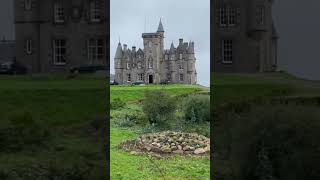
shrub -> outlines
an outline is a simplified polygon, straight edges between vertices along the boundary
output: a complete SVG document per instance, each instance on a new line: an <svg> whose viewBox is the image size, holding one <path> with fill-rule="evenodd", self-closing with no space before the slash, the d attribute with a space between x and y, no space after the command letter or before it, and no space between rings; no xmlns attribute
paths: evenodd
<svg viewBox="0 0 320 180"><path fill-rule="evenodd" d="M117 125L121 127L131 127L138 124L140 125L144 125L147 124L147 120L145 115L142 111L141 109L125 109L127 110L123 110L116 113L113 113L113 122Z"/></svg>
<svg viewBox="0 0 320 180"><path fill-rule="evenodd" d="M194 122L198 123L208 121L210 120L210 96L206 95L190 95L184 99L182 108L184 113L185 119L186 121L190 122Z"/></svg>
<svg viewBox="0 0 320 180"><path fill-rule="evenodd" d="M142 103L143 111L145 114L150 124L156 124L159 126L165 125L167 120L173 120L176 109L176 105L177 105L175 98L172 97L163 91L161 90L156 90L152 91L146 91L145 93L145 97Z"/></svg>
<svg viewBox="0 0 320 180"><path fill-rule="evenodd" d="M116 98L112 100L110 104L111 109L116 110L114 109L119 109L125 107L126 103L122 100L120 98Z"/></svg>

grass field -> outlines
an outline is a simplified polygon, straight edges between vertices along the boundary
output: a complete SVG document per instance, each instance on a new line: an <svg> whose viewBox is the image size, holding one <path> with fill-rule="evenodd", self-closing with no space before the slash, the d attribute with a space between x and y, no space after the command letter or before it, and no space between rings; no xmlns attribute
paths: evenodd
<svg viewBox="0 0 320 180"><path fill-rule="evenodd" d="M202 180L209 179L210 173L210 161L208 157L195 158L187 157L170 157L158 160L151 160L146 156L141 156L131 155L130 153L122 151L117 148L118 144L123 141L136 138L142 131L143 127L138 126L127 128L123 128L116 126L113 119L111 119L111 143L110 147L111 159L110 165L111 173L111 179L175 179L197 179ZM147 90L163 89L171 95L174 96L184 95L194 93L198 93L204 90L198 86L174 85L170 85L166 86L136 86L132 87L120 86L111 86L111 99L120 98L128 103L126 110L132 108L140 108L136 101L142 99L144 95L144 91ZM114 109L111 114L116 111ZM119 111L125 111L124 109Z"/></svg>
<svg viewBox="0 0 320 180"><path fill-rule="evenodd" d="M9 126L9 120L19 114L27 113L31 114L34 121L39 125L39 129L48 129L50 135L45 141L43 146L32 148L23 148L17 152L0 152L0 165L1 173L9 172L15 169L23 171L39 165L51 168L45 171L50 171L55 169L67 170L74 166L85 167L92 167L90 175L84 177L91 178L106 177L105 166L105 156L103 135L91 126L91 123L98 119L104 119L106 103L105 99L106 93L105 79L88 76L83 76L72 79L68 79L62 76L51 77L11 76L0 76L0 122L1 130Z"/></svg>
<svg viewBox="0 0 320 180"><path fill-rule="evenodd" d="M277 122L282 123L276 130L295 127L295 123L300 122L299 126L309 126L300 121L306 118L312 119L319 116L317 114L312 115L309 113L318 108L311 105L300 106L292 105L280 105L275 107L263 105L254 105L250 112L234 116L230 115L222 116L226 118L219 121L216 127L215 125L213 131L216 137L214 140L218 152L214 161L214 175L219 179L244 179L239 176L242 172L247 161L246 157L249 156L243 148L247 148L252 145L257 134L262 131L265 127L261 126L260 129L253 128L265 119L273 120L276 117L281 117ZM278 97L316 97L320 95L320 81L311 81L299 79L284 73L256 74L223 74L215 73L211 75L212 82L211 91L213 91L213 98L214 108L229 102L240 102L247 99L251 99L257 97L263 97L268 99ZM282 145L281 143L277 144L278 139L274 139L274 146ZM293 145L291 148L299 149ZM305 151L299 151L300 155ZM278 168L279 172L285 172ZM282 159L284 163L288 160ZM250 134L250 131L257 133ZM298 109L293 112L292 109ZM293 162L291 167L294 168ZM285 141L289 145L290 143Z"/></svg>

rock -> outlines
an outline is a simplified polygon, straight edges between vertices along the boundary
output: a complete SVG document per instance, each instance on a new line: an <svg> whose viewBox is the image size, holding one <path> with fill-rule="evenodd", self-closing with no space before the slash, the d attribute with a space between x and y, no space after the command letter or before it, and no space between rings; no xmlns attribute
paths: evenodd
<svg viewBox="0 0 320 180"><path fill-rule="evenodd" d="M177 150L179 149L175 146L172 146L171 149L173 151Z"/></svg>
<svg viewBox="0 0 320 180"><path fill-rule="evenodd" d="M131 151L130 154L133 155L139 155L139 153L135 151Z"/></svg>
<svg viewBox="0 0 320 180"><path fill-rule="evenodd" d="M172 152L175 154L184 154L184 151L182 150L176 150Z"/></svg>
<svg viewBox="0 0 320 180"><path fill-rule="evenodd" d="M180 145L177 146L179 150L182 150L182 146Z"/></svg>
<svg viewBox="0 0 320 180"><path fill-rule="evenodd" d="M190 147L189 149L190 151L194 151L195 149L195 147Z"/></svg>
<svg viewBox="0 0 320 180"><path fill-rule="evenodd" d="M195 150L194 153L195 154L202 154L206 152L205 149L201 148L199 148Z"/></svg>

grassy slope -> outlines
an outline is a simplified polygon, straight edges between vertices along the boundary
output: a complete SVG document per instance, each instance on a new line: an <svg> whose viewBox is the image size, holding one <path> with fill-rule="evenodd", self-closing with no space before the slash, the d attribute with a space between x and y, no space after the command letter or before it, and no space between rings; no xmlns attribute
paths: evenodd
<svg viewBox="0 0 320 180"><path fill-rule="evenodd" d="M212 90L214 94L213 97L213 103L217 105L227 102L247 98L258 96L281 96L281 91L286 91L288 92L287 96L320 96L320 82L314 81L308 81L296 78L287 74L282 73L262 74L227 74L213 73L211 76L212 82L213 80ZM214 164L216 164L215 172L218 174L232 174L231 168L231 163L224 160L216 159ZM214 129L214 133L225 133L225 130L221 129Z"/></svg>
<svg viewBox="0 0 320 180"><path fill-rule="evenodd" d="M117 145L122 141L135 138L139 133L133 130L116 128L111 126L111 143L110 147L111 153L111 179L163 179L161 175L154 165L147 157L130 155L129 153L117 150ZM166 179L209 179L210 169L210 163L209 158L194 158L173 157L165 159L159 160L155 162L165 173ZM173 85L171 86L147 86L125 87L115 86L111 88L111 99L119 97L127 101L132 101L142 99L143 97L144 90L149 89L159 89L163 88L172 95L179 95L192 93L201 90L195 86L189 86Z"/></svg>
<svg viewBox="0 0 320 180"><path fill-rule="evenodd" d="M49 127L53 136L47 143L48 147L43 148L39 148L34 152L26 150L15 154L0 154L0 169L9 169L19 166L29 166L38 163L46 163L49 161L56 161L61 166L67 166L77 164L84 160L88 160L97 166L101 167L105 166L104 156L102 152L102 144L97 137L92 136L87 132L90 121L97 117L105 115L106 102L102 99L105 95L105 80L88 77L81 77L76 79L68 80L62 77L56 77L36 79L26 76L9 77L0 76L0 126L5 127L9 117L20 112L30 112L35 120L40 123L43 127Z"/></svg>

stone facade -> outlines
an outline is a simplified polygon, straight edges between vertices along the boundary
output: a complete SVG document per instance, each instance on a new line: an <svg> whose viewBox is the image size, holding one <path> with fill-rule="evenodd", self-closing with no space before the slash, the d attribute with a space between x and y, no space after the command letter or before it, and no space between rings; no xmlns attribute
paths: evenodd
<svg viewBox="0 0 320 180"><path fill-rule="evenodd" d="M143 82L147 84L156 84L164 82L187 84L196 84L197 80L197 74L195 66L196 60L194 50L194 42L183 42L183 39L179 39L179 43L177 47L172 43L170 49L164 49L164 31L161 19L159 25L157 32L153 33L144 33L142 34L144 49L137 49L133 46L130 50L125 43L123 47L119 41L114 60L115 66L115 81L121 84L130 84L134 82Z"/></svg>
<svg viewBox="0 0 320 180"><path fill-rule="evenodd" d="M215 7L214 12L216 18L213 20L215 25L214 34L214 47L213 62L212 66L214 72L268 72L277 70L277 41L278 37L274 25L272 17L272 8L273 0L220 0L215 2Z"/></svg>
<svg viewBox="0 0 320 180"><path fill-rule="evenodd" d="M15 13L16 39L16 53L17 61L23 64L27 67L29 72L39 73L64 72L68 71L73 67L95 65L108 65L107 59L109 59L107 51L109 42L107 33L108 15L106 0L14 0Z"/></svg>

